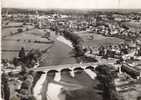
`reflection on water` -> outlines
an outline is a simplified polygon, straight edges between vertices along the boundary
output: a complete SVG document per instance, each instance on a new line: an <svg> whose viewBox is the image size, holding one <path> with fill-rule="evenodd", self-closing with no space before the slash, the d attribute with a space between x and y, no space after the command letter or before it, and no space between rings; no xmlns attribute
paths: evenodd
<svg viewBox="0 0 141 100"><path fill-rule="evenodd" d="M96 75L97 74L89 69L85 69L85 72L93 79L95 79Z"/></svg>
<svg viewBox="0 0 141 100"><path fill-rule="evenodd" d="M59 84L57 84L52 82L48 84L47 96L47 100L65 100L65 96L64 98L65 94L63 97L63 93L61 96L60 92L61 94L61 89L64 87ZM59 82L61 78L61 77L60 73L56 73L54 78L54 82L55 81Z"/></svg>
<svg viewBox="0 0 141 100"><path fill-rule="evenodd" d="M33 93L34 95L37 100L41 100L41 92L42 86L46 78L46 74L42 74L40 78L37 82L33 90Z"/></svg>
<svg viewBox="0 0 141 100"><path fill-rule="evenodd" d="M74 73L74 71L63 72L59 72L55 73L54 80L52 81L47 80L50 79L51 76L45 75L47 74L42 74L40 79L38 81L34 88L34 95L37 99L38 100L70 100L71 96L72 97L80 99L80 98L83 93L84 98L88 98L86 97L90 95L89 93L90 91L92 92L91 94L92 98L95 94L92 93L96 93L92 90L92 91L87 89L87 87L91 87L91 89L94 85L93 81L94 82L96 75L94 72L89 69L86 69L80 73ZM41 98L41 91L45 93L43 94ZM45 97L43 97L44 95ZM46 88L48 89L45 89Z"/></svg>

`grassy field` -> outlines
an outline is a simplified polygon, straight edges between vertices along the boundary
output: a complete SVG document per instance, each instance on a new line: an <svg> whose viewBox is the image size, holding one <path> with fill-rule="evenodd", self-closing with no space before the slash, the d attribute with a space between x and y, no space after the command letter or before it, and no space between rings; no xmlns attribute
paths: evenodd
<svg viewBox="0 0 141 100"><path fill-rule="evenodd" d="M51 47L49 46L53 44L47 43L48 44L42 43L33 43L36 41L49 42L49 40L45 38L42 38L42 36L46 33L42 30L34 29L31 30L22 32L22 33L10 36L8 36L3 39L2 40L2 58L6 59L4 58L6 58L10 60L14 57L16 57L18 54L18 50L22 49L20 48L22 47L26 48L24 49L27 50L36 49L43 50L49 47ZM2 30L2 34L7 35L11 32L14 32L18 29L15 27L11 28L6 28Z"/></svg>
<svg viewBox="0 0 141 100"><path fill-rule="evenodd" d="M2 30L2 36L5 36L10 35L11 32L15 33L15 31L16 33L18 28L5 28L3 29Z"/></svg>
<svg viewBox="0 0 141 100"><path fill-rule="evenodd" d="M131 21L133 22L126 22L122 24L124 24L130 28L131 30L136 31L141 31L141 22L137 22Z"/></svg>
<svg viewBox="0 0 141 100"><path fill-rule="evenodd" d="M123 42L125 41L114 37L107 37L94 33L85 32L81 32L79 33L75 33L78 34L84 41L84 46L89 47L87 46L91 47L95 48L95 49L102 45L105 46L109 45L109 44L113 45L111 44L118 44ZM93 40L92 40L88 37L93 36Z"/></svg>
<svg viewBox="0 0 141 100"><path fill-rule="evenodd" d="M2 51L3 49L2 54L2 58L6 58L10 60L14 57L17 57L18 53L18 49L19 50L22 48L20 47L24 47L26 51L27 50L36 49L43 50L51 46L51 44L45 44L31 43L24 42L10 41L3 41L2 44ZM9 51L12 50L13 50L13 52Z"/></svg>
<svg viewBox="0 0 141 100"><path fill-rule="evenodd" d="M17 32L17 28L18 30L19 28L24 30L28 28L29 30L33 28L33 26L31 25L22 25L22 23L13 22L9 22L8 25L2 24L2 36L8 36L12 33L16 33Z"/></svg>

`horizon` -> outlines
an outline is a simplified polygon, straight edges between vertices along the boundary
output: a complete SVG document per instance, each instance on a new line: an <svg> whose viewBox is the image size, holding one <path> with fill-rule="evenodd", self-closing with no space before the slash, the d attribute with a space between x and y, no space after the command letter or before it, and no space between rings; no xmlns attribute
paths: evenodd
<svg viewBox="0 0 141 100"><path fill-rule="evenodd" d="M118 9L112 8L105 8L107 9L103 8L96 9L94 8L85 8L81 9L75 8L23 8L9 7L2 7L2 9L26 9L39 10L74 10L87 11L100 10L141 10L141 8L116 8Z"/></svg>

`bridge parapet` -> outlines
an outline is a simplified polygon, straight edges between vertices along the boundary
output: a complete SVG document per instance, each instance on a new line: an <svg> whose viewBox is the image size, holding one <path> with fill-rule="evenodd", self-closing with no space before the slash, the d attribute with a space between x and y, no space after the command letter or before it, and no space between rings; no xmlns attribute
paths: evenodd
<svg viewBox="0 0 141 100"><path fill-rule="evenodd" d="M104 63L94 63L90 62L92 63L81 63L71 64L57 65L52 66L54 65L51 66L47 66L35 68L30 69L30 70L39 71L44 71L45 72L51 70L56 70L60 71L61 69L68 68L73 69L77 67L80 67L85 68L89 66L91 66L95 68L97 67L95 66L102 64L106 64ZM111 65L113 64L111 63L110 63Z"/></svg>

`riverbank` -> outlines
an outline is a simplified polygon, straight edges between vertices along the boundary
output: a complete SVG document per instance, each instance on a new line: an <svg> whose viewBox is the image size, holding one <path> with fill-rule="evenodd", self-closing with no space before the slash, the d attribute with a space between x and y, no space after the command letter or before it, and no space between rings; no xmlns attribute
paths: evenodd
<svg viewBox="0 0 141 100"><path fill-rule="evenodd" d="M69 47L74 48L72 44L72 42L71 42L63 37L64 36L59 36L58 35L57 40L64 43L69 46Z"/></svg>

